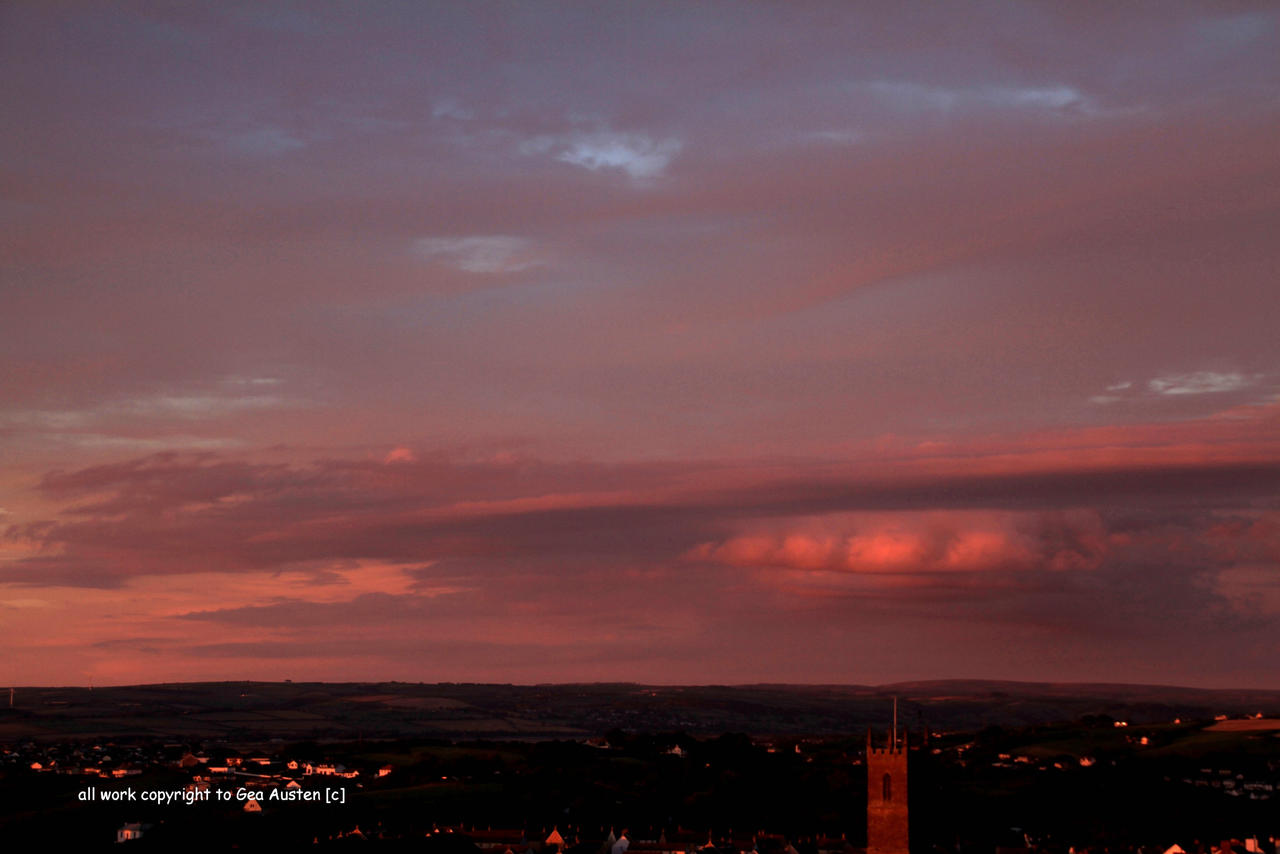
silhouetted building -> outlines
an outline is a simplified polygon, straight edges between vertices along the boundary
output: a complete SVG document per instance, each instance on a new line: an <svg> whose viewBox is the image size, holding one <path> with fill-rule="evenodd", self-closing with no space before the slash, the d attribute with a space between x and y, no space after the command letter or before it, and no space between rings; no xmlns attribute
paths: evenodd
<svg viewBox="0 0 1280 854"><path fill-rule="evenodd" d="M884 748L873 747L870 729L867 735L866 759L867 775L867 854L908 854L909 846L908 824L907 747L905 732L900 741L897 733L896 702L894 726Z"/></svg>

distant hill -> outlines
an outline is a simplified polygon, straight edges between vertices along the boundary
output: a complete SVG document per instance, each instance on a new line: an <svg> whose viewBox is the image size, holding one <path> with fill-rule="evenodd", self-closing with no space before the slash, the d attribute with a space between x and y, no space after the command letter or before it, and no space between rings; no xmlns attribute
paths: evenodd
<svg viewBox="0 0 1280 854"><path fill-rule="evenodd" d="M982 680L939 680L875 686L806 685L654 686L625 683L544 685L377 683L180 683L99 688L25 687L16 689L14 708L0 708L0 742L33 737L38 740L138 736L171 740L218 738L241 740L384 737L494 738L535 740L584 738L615 730L808 735L854 734L888 725L892 699L898 699L900 725L910 729L965 730L1076 720L1086 716L1108 716L1140 723L1257 714L1280 717L1280 690L1215 690L1150 685L1031 683Z"/></svg>

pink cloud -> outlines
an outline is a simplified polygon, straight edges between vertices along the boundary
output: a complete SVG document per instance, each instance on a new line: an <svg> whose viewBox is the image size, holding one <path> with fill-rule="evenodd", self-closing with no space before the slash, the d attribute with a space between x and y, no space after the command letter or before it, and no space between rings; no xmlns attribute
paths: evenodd
<svg viewBox="0 0 1280 854"><path fill-rule="evenodd" d="M700 543L685 555L689 559L742 567L894 576L981 572L999 570L1095 570L1113 545L1098 515L1092 512L1048 513L941 511L862 515L842 515L817 519L791 519L770 524L765 532L746 533L720 541Z"/></svg>
<svg viewBox="0 0 1280 854"><path fill-rule="evenodd" d="M412 449L401 446L394 448L388 452L383 461L388 464L408 462L415 462L417 458Z"/></svg>

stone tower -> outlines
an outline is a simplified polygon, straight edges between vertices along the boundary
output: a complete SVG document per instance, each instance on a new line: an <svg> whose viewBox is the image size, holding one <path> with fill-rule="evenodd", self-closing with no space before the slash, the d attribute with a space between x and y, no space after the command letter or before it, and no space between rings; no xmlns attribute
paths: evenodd
<svg viewBox="0 0 1280 854"><path fill-rule="evenodd" d="M907 746L905 732L899 740L897 727L895 699L894 725L884 748L877 748L872 743L871 732L868 728L866 755L867 779L867 854L909 854L908 827Z"/></svg>

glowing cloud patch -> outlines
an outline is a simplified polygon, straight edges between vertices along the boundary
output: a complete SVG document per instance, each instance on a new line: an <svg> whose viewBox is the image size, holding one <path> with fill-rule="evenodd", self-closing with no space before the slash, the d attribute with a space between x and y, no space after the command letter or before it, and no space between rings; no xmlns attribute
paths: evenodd
<svg viewBox="0 0 1280 854"><path fill-rule="evenodd" d="M551 154L555 160L592 171L619 170L638 180L655 178L663 172L682 147L680 141L672 138L655 140L643 135L608 132L570 134L562 136L540 136L526 141L519 149L525 154Z"/></svg>
<svg viewBox="0 0 1280 854"><path fill-rule="evenodd" d="M806 530L743 534L718 543L703 543L689 552L687 558L740 567L882 575L896 575L1041 569L1056 571L1095 569L1114 543L1095 513L1081 511L1072 513L1040 514L970 512L885 514L868 517L792 521L784 527L800 527Z"/></svg>
<svg viewBox="0 0 1280 854"><path fill-rule="evenodd" d="M400 446L392 449L385 457L383 461L387 464L400 463L411 463L417 460L416 454L409 448Z"/></svg>
<svg viewBox="0 0 1280 854"><path fill-rule="evenodd" d="M1074 87L1062 85L1019 87L1015 86L997 86L958 88L928 85L905 81L882 81L869 82L866 87L873 95L906 110L945 112L985 109L1028 109L1044 111L1063 111L1068 110L1089 111L1092 107L1090 99Z"/></svg>
<svg viewBox="0 0 1280 854"><path fill-rule="evenodd" d="M1148 386L1149 390L1157 394L1169 396L1217 393L1235 391L1254 385L1255 379L1244 374L1232 372L1228 373L1202 371L1193 373L1161 376L1149 381Z"/></svg>
<svg viewBox="0 0 1280 854"><path fill-rule="evenodd" d="M452 237L424 237L413 242L413 250L422 257L443 262L465 272L483 274L499 274L516 272L540 265L544 261L533 252L533 243L525 238L503 235Z"/></svg>

